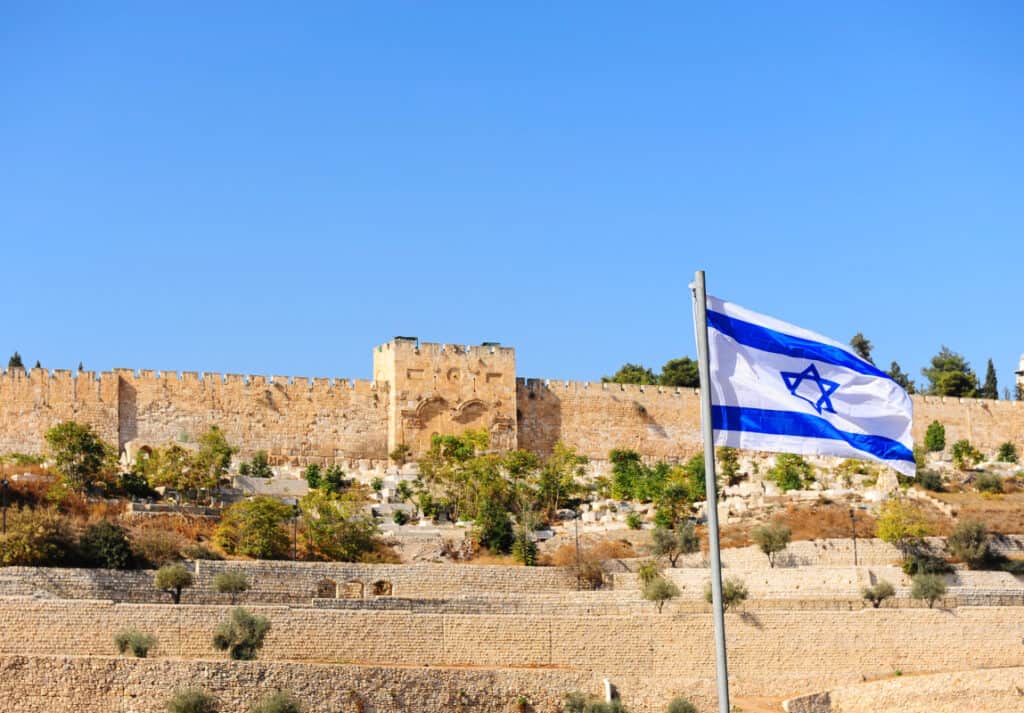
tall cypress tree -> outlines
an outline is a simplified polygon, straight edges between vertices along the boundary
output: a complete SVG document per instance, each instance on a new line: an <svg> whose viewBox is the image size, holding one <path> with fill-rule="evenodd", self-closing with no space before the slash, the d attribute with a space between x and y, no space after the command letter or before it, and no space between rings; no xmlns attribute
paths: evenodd
<svg viewBox="0 0 1024 713"><path fill-rule="evenodd" d="M995 399L999 399L999 393L996 372L991 357L988 361L986 375L983 385L979 392L980 398Z"/></svg>
<svg viewBox="0 0 1024 713"><path fill-rule="evenodd" d="M9 358L8 365L8 369L20 368L24 368L24 366L21 355L18 351L15 351L13 355Z"/></svg>

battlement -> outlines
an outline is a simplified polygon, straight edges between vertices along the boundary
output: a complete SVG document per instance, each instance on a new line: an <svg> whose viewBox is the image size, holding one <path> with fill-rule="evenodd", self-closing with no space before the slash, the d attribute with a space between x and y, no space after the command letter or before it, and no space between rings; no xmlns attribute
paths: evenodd
<svg viewBox="0 0 1024 713"><path fill-rule="evenodd" d="M505 357L514 358L515 351L513 347L503 346L496 342L477 345L472 345L444 343L420 342L416 337L397 337L391 341L378 346L375 351L379 353L389 352L415 355L425 357L451 356L484 357Z"/></svg>

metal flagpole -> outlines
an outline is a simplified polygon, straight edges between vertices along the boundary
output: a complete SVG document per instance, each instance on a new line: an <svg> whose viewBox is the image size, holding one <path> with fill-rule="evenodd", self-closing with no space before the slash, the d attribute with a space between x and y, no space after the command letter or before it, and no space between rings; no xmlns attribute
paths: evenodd
<svg viewBox="0 0 1024 713"><path fill-rule="evenodd" d="M716 654L719 713L730 713L728 674L726 647L717 503L717 491L713 429L711 418L710 367L708 343L706 290L705 285L705 274L703 270L695 273L694 312L700 381L701 422L704 447L707 521L709 542L712 597Z"/></svg>

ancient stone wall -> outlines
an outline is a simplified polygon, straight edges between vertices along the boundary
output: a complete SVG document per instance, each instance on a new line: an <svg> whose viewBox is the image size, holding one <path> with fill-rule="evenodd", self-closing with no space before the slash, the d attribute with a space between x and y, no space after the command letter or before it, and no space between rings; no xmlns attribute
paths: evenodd
<svg viewBox="0 0 1024 713"><path fill-rule="evenodd" d="M711 617L707 614L654 614L619 617L421 614L252 606L252 610L271 619L272 628L260 658L267 660L440 668L458 667L556 669L608 677L618 686L626 703L638 710L661 710L672 695L685 694L706 705L714 685L714 652ZM733 690L739 695L795 695L846 685L900 671L904 674L1024 666L1024 618L1016 607L954 609L950 610L754 611L726 614ZM0 600L0 655L112 655L112 635L121 628L136 627L159 638L154 657L212 658L212 633L231 608L218 606L113 604L104 602Z"/></svg>
<svg viewBox="0 0 1024 713"><path fill-rule="evenodd" d="M221 660L186 661L162 659L88 658L69 656L0 656L0 713L164 713L172 690L189 685L207 690L219 700L221 713L246 713L253 704L276 690L287 690L299 699L307 713L380 713L395 711L423 713L449 713L462 710L484 713L504 713L514 710L520 696L526 697L535 713L556 713L567 691L580 690L597 694L601 681L591 674L554 670L425 669L260 661L228 662Z"/></svg>
<svg viewBox="0 0 1024 713"><path fill-rule="evenodd" d="M456 434L470 428L487 428L496 449L522 448L544 455L560 440L596 460L605 459L612 448L632 448L649 459L682 460L700 451L698 391L650 386L516 379L514 349L495 345L473 346L431 344L399 339L376 348L374 355L374 382L299 378L120 370L103 374L12 370L0 375L0 452L42 453L46 429L62 420L73 419L94 425L104 438L123 447L193 440L210 425L219 425L247 459L255 450L268 450L274 463L347 462L362 459L383 461L397 444L409 445L415 457L427 449L434 434ZM915 396L915 439L920 442L929 423L935 419L945 424L948 444L965 437L990 456L1006 440L1024 450L1024 402Z"/></svg>

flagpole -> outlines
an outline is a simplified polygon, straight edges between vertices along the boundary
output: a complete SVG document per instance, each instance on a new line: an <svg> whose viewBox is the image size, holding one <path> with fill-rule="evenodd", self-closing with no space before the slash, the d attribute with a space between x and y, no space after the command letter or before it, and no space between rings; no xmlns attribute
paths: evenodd
<svg viewBox="0 0 1024 713"><path fill-rule="evenodd" d="M700 381L700 397L702 434L704 446L706 497L706 506L710 559L710 567L716 655L719 713L730 713L728 673L726 647L717 502L717 490L712 422L711 418L710 363L708 344L706 287L704 270L695 273L694 312Z"/></svg>

